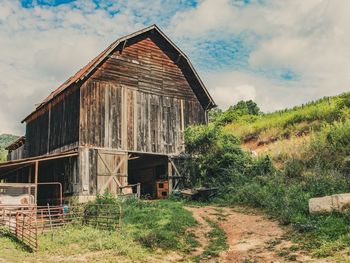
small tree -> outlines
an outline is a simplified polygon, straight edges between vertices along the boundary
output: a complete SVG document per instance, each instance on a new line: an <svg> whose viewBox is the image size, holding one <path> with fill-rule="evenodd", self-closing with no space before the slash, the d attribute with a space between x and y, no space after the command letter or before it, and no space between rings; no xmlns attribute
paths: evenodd
<svg viewBox="0 0 350 263"><path fill-rule="evenodd" d="M230 123L231 123L237 120L241 117L247 115L253 115L255 116L261 114L260 108L259 108L255 102L251 100L245 101L241 100L243 101L239 101L236 105L230 106L227 110L223 112L220 110L213 113L211 114L216 118L212 118L213 122L218 125L224 125Z"/></svg>

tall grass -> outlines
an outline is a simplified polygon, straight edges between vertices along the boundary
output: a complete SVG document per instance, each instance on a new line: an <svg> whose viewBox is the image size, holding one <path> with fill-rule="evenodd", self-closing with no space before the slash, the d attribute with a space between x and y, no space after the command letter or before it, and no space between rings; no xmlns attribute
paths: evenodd
<svg viewBox="0 0 350 263"><path fill-rule="evenodd" d="M302 106L291 109L255 116L246 115L227 125L225 130L243 139L253 135L259 135L265 131L270 131L268 136L273 136L281 138L287 138L299 131L314 130L319 130L321 125L325 123L331 123L335 121L345 120L350 117L350 93L345 93L345 94L335 97L324 98L315 102L309 103Z"/></svg>

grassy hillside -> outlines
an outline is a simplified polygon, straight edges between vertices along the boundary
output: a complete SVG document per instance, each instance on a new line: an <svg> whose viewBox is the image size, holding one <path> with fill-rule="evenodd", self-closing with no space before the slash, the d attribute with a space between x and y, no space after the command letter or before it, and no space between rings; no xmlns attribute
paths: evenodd
<svg viewBox="0 0 350 263"><path fill-rule="evenodd" d="M7 134L3 134L1 135L0 136L0 162L4 161L6 160L7 150L6 152L5 148L14 141L18 139L20 137L13 135Z"/></svg>
<svg viewBox="0 0 350 263"><path fill-rule="evenodd" d="M350 252L350 212L321 215L310 214L308 210L308 200L313 197L350 192L350 93L338 96L324 99L291 109L267 114L263 114L256 110L252 111L248 108L256 108L252 102L241 102L224 112L216 111L211 116L212 123L208 126L195 126L188 129L185 136L188 153L194 156L196 160L186 164L188 183L194 185L208 184L219 188L219 195L216 202L226 205L242 204L260 208L284 224L294 227L291 235L301 249L309 250L316 257L340 256L343 261L343 256ZM346 261L350 260L347 256Z"/></svg>
<svg viewBox="0 0 350 263"><path fill-rule="evenodd" d="M226 126L226 130L231 132L237 136L244 140L254 139L264 140L268 139L272 136L279 139L288 139L294 135L295 136L313 131L319 131L325 123L330 123L337 121L345 120L350 118L350 93L346 93L339 96L333 97L327 97L320 100L296 107L292 109L288 109L267 114L255 115L246 115Z"/></svg>
<svg viewBox="0 0 350 263"><path fill-rule="evenodd" d="M253 115L245 115L241 116L232 122L225 125L224 130L240 138L243 146L258 153L269 154L277 165L282 165L291 157L298 157L305 149L305 145L309 144L313 137L331 125L342 123L350 119L350 93L346 93L333 97L326 97L317 101L293 108L267 114Z"/></svg>

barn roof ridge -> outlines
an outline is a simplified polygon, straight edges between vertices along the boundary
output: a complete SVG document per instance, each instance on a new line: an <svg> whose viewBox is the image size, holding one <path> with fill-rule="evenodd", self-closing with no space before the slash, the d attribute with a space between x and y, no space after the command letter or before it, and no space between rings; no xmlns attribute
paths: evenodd
<svg viewBox="0 0 350 263"><path fill-rule="evenodd" d="M174 42L161 31L159 27L155 24L152 25L144 28L133 33L129 34L117 39L86 65L79 70L56 89L50 93L50 95L34 109L35 110L22 120L22 123L26 121L30 117L53 99L64 91L68 88L73 84L81 81L88 77L90 73L102 63L106 57L110 54L122 43L139 35L147 32L152 30L156 30L175 50L179 53L179 55L185 59L193 74L197 79L209 102L206 106L206 110L217 106L193 66L186 54L180 50Z"/></svg>

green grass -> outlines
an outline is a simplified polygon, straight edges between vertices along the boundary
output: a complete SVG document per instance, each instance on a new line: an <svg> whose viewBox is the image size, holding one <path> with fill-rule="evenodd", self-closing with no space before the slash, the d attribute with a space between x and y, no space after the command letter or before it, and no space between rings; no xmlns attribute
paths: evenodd
<svg viewBox="0 0 350 263"><path fill-rule="evenodd" d="M100 230L87 226L76 226L70 225L61 229L55 230L52 238L51 233L40 235L38 241L40 243L38 252L32 253L24 247L21 243L6 235L0 236L0 258L8 262L22 262L28 260L33 263L37 259L47 262L55 262L67 258L66 262L78 260L80 257L84 257L89 255L93 256L96 252L102 252L102 258L108 257L108 254L112 254L118 258L132 261L144 259L150 255L150 251L142 247L138 242L134 241L130 235L124 231L106 231Z"/></svg>
<svg viewBox="0 0 350 263"><path fill-rule="evenodd" d="M25 249L22 244L11 238L7 235L0 235L0 262L2 258L6 262L24 262L22 261L35 262L38 260L44 262L56 262L60 260L66 260L66 262L78 261L82 258L87 262L114 262L118 261L123 262L138 261L148 262L153 258L160 258L168 253L168 251L172 251L182 254L186 254L199 244L193 235L187 229L197 224L190 212L182 208L182 203L165 200L151 202L134 200L126 200L121 202L123 214L122 220L123 224L121 229L110 231L103 230L79 224L71 224L64 228L60 229L54 231L53 240L50 232L39 236L39 248L38 252L34 254Z"/></svg>
<svg viewBox="0 0 350 263"><path fill-rule="evenodd" d="M225 233L218 225L218 224L212 221L207 219L208 224L212 227L212 229L208 234L209 240L209 244L207 248L205 250L203 254L203 257L213 256L214 257L219 255L219 253L228 249L227 238Z"/></svg>
<svg viewBox="0 0 350 263"><path fill-rule="evenodd" d="M202 254L194 258L193 260L199 263L201 259L205 259L219 256L220 252L226 251L229 247L227 243L227 238L225 232L220 228L218 224L213 221L206 219L207 223L209 224L212 229L207 235L209 242L207 246L204 250Z"/></svg>
<svg viewBox="0 0 350 263"><path fill-rule="evenodd" d="M191 227L195 226L197 223L193 218L190 212L182 208L182 203L166 200L162 200L153 202L143 201L130 201L123 204L123 229L129 233L137 241L145 247L152 249L157 248L187 251L191 249L193 242L190 235L186 230Z"/></svg>
<svg viewBox="0 0 350 263"><path fill-rule="evenodd" d="M250 136L261 136L263 140L267 137L288 138L294 134L301 132L318 131L324 123L332 123L336 121L348 119L350 116L350 93L346 93L339 96L326 98L291 109L265 114L257 116L245 115L225 127L226 131L230 132L244 140Z"/></svg>

